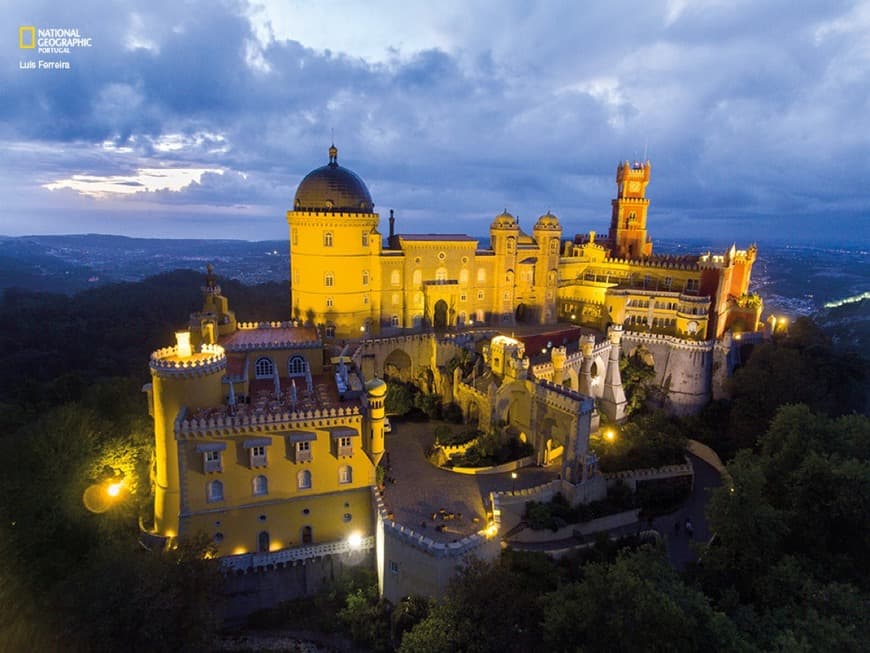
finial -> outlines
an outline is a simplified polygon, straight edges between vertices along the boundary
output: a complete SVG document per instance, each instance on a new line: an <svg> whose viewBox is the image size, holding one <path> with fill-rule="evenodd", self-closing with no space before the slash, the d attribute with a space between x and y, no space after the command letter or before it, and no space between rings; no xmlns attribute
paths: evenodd
<svg viewBox="0 0 870 653"><path fill-rule="evenodd" d="M329 149L329 164L333 166L337 165L337 157L338 151L336 147L333 142Z"/></svg>

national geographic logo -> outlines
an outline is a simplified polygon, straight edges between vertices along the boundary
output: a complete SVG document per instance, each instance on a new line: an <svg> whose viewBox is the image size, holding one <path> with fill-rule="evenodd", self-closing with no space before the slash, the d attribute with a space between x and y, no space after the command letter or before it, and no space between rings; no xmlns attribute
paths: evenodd
<svg viewBox="0 0 870 653"><path fill-rule="evenodd" d="M20 26L18 32L19 48L25 50L37 49L40 54L70 54L72 49L89 48L93 47L92 37L83 36L78 28L38 28L34 26Z"/></svg>
<svg viewBox="0 0 870 653"><path fill-rule="evenodd" d="M19 49L35 49L37 40L36 35L36 28L33 26L19 26Z"/></svg>

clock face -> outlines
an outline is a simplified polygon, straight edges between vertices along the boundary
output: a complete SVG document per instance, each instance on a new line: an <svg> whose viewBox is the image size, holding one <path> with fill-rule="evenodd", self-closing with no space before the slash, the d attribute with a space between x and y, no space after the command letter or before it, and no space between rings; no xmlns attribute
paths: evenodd
<svg viewBox="0 0 870 653"><path fill-rule="evenodd" d="M629 191L632 192L638 192L640 189L640 182L638 181L631 181L629 184Z"/></svg>

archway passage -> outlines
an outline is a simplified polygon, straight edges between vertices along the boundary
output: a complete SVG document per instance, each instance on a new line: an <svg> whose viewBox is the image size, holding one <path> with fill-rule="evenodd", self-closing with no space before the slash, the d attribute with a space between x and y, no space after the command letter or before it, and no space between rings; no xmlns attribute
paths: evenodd
<svg viewBox="0 0 870 653"><path fill-rule="evenodd" d="M304 526L302 529L301 535L302 545L309 545L313 543L313 534L311 526Z"/></svg>
<svg viewBox="0 0 870 653"><path fill-rule="evenodd" d="M523 303L519 303L516 308L515 313L515 320L518 322L524 322L527 314L526 305Z"/></svg>
<svg viewBox="0 0 870 653"><path fill-rule="evenodd" d="M437 301L434 307L434 328L445 328L447 325L448 304L442 299Z"/></svg>
<svg viewBox="0 0 870 653"><path fill-rule="evenodd" d="M259 533L258 540L258 552L265 553L269 551L270 547L270 537L268 532L264 531Z"/></svg>
<svg viewBox="0 0 870 653"><path fill-rule="evenodd" d="M400 349L395 349L384 359L384 373L386 377L400 379L407 382L411 379L412 363L410 356L404 351Z"/></svg>

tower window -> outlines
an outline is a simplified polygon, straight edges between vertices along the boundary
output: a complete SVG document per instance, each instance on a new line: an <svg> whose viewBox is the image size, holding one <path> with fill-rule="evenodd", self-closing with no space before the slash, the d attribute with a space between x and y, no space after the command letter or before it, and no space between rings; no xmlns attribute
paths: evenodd
<svg viewBox="0 0 870 653"><path fill-rule="evenodd" d="M255 376L257 379L272 378L275 370L273 361L267 357L261 357L255 361Z"/></svg>
<svg viewBox="0 0 870 653"><path fill-rule="evenodd" d="M324 276L324 285L327 287L333 287L334 285L334 274L331 272L327 272Z"/></svg>
<svg viewBox="0 0 870 653"><path fill-rule="evenodd" d="M206 487L207 493L207 501L212 502L223 501L224 497L223 488L223 482L216 480L209 482Z"/></svg>
<svg viewBox="0 0 870 653"><path fill-rule="evenodd" d="M292 230L292 235L291 240L292 238L292 243L294 246L298 245L298 229L294 228Z"/></svg>
<svg viewBox="0 0 870 653"><path fill-rule="evenodd" d="M339 468L339 484L348 484L352 482L352 468L348 465L344 465Z"/></svg>
<svg viewBox="0 0 870 653"><path fill-rule="evenodd" d="M323 237L323 247L333 247L333 232L324 232Z"/></svg>
<svg viewBox="0 0 870 653"><path fill-rule="evenodd" d="M325 301L326 307L328 309L332 309L334 305L334 302L332 297L327 297ZM334 331L334 326L333 329Z"/></svg>
<svg viewBox="0 0 870 653"><path fill-rule="evenodd" d="M253 480L252 485L253 495L257 496L268 495L268 481L266 476L262 475L257 475Z"/></svg>
<svg viewBox="0 0 870 653"><path fill-rule="evenodd" d="M303 470L297 473L297 489L310 489L312 486L312 476L310 470Z"/></svg>
<svg viewBox="0 0 870 653"><path fill-rule="evenodd" d="M363 298L363 304L365 305L369 305L369 297L368 295L364 295Z"/></svg>
<svg viewBox="0 0 870 653"><path fill-rule="evenodd" d="M362 273L362 285L367 286L369 283L369 274L368 270L364 270Z"/></svg>
<svg viewBox="0 0 870 653"><path fill-rule="evenodd" d="M362 234L362 247L368 247L369 245L369 235L368 231L363 231Z"/></svg>

